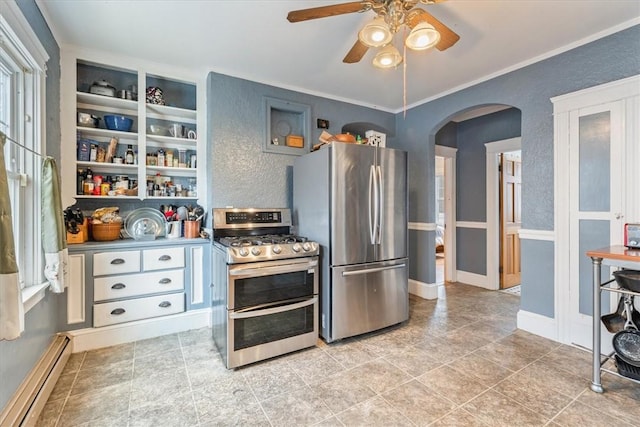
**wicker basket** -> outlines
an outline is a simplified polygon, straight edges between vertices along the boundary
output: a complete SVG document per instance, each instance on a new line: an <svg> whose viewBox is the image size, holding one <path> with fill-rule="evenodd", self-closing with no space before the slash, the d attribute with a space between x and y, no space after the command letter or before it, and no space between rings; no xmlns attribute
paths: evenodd
<svg viewBox="0 0 640 427"><path fill-rule="evenodd" d="M92 224L92 234L93 240L98 241L111 241L119 239L122 226L122 222L116 222L112 223L106 223Z"/></svg>

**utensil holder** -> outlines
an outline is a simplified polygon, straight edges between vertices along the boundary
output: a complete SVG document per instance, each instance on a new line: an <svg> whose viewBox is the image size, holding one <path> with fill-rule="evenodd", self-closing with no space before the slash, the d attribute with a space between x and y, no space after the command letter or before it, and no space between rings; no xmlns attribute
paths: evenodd
<svg viewBox="0 0 640 427"><path fill-rule="evenodd" d="M188 220L184 221L184 237L187 238L198 238L200 235L200 221L191 220Z"/></svg>

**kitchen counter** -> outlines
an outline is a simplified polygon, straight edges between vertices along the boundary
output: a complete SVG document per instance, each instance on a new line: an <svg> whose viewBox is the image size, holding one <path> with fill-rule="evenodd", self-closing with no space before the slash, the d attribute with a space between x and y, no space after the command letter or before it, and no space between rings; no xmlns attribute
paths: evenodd
<svg viewBox="0 0 640 427"><path fill-rule="evenodd" d="M111 250L124 249L154 246L181 246L207 243L211 240L207 238L177 238L169 239L163 237L153 240L137 240L129 238L122 239L111 241L90 241L78 244L68 244L69 253L83 252L89 250Z"/></svg>

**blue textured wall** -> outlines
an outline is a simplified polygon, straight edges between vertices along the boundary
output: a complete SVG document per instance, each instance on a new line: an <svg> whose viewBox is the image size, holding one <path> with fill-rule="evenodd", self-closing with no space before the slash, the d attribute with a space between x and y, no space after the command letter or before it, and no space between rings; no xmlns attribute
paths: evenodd
<svg viewBox="0 0 640 427"><path fill-rule="evenodd" d="M522 112L523 199L522 197L523 229L552 230L554 225L553 176L553 122L551 97L631 76L640 73L640 25L630 28L545 60L408 110L406 116L401 113L397 114L397 137L393 140L397 147L409 151L409 195L410 221L433 222L433 196L422 188L434 188L434 153L435 133L456 114L480 105L501 104L514 106ZM536 313L548 313L548 301L553 301L553 286L536 286L525 279L533 276L529 273L548 268L547 260L541 260L524 245L522 251L523 287L528 289L522 293L521 305L523 309ZM416 239L416 245L435 245L431 239ZM411 277L416 280L427 282L431 272L427 271L423 277ZM431 252L421 248L416 248L421 253ZM415 253L410 253L411 260L415 259Z"/></svg>
<svg viewBox="0 0 640 427"><path fill-rule="evenodd" d="M57 312L59 296L48 293L46 297L25 315L25 332L19 339L12 341L0 341L0 408L4 407L48 346L58 329L57 320ZM47 153L58 159L60 154L60 71L59 48L42 16L33 0L18 0L17 4L45 48L50 58L47 64L46 98L46 135Z"/></svg>
<svg viewBox="0 0 640 427"><path fill-rule="evenodd" d="M207 181L211 183L208 195L208 205L212 207L234 206L239 207L292 207L292 167L295 156L263 152L265 137L264 133L266 121L263 100L265 96L311 106L312 135L311 144L317 143L321 130L315 128L317 118L327 119L330 123L329 133L340 134L344 125L363 122L374 123L388 131L388 141L392 141L395 130L395 118L393 114L249 81L211 72L208 77L207 86L208 103L207 107L211 169Z"/></svg>

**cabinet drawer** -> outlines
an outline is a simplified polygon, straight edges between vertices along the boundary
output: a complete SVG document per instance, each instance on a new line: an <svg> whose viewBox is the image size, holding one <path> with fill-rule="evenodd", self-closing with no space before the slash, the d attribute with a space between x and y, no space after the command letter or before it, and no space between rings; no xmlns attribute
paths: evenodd
<svg viewBox="0 0 640 427"><path fill-rule="evenodd" d="M143 251L143 259L144 271L149 271L173 268L181 268L185 266L184 255L184 248L180 247L170 247L172 248L149 249Z"/></svg>
<svg viewBox="0 0 640 427"><path fill-rule="evenodd" d="M176 293L172 294L155 296L98 304L93 304L94 327L98 327L143 319L156 317L183 312L185 308L184 293Z"/></svg>
<svg viewBox="0 0 640 427"><path fill-rule="evenodd" d="M94 279L94 301L99 301L132 297L156 293L183 290L184 288L184 269L162 271L150 273L102 277Z"/></svg>
<svg viewBox="0 0 640 427"><path fill-rule="evenodd" d="M97 253L93 255L93 275L96 276L125 273L140 272L140 251L119 251L117 252L111 252Z"/></svg>

